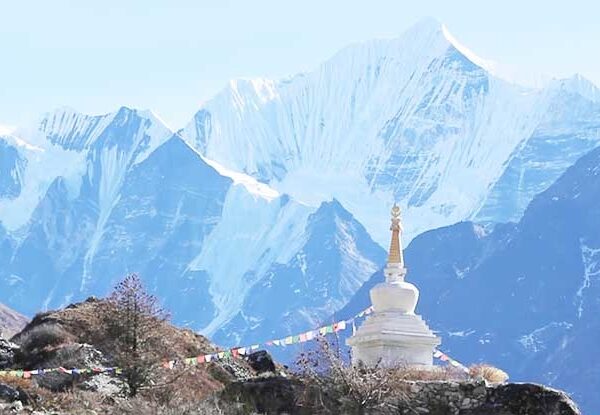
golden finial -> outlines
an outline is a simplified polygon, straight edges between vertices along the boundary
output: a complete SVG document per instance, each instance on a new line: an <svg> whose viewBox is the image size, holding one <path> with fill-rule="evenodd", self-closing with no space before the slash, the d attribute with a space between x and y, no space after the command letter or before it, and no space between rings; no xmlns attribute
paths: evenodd
<svg viewBox="0 0 600 415"><path fill-rule="evenodd" d="M388 259L388 264L399 264L404 268L403 256L401 244L400 239L400 235L402 231L401 217L401 211L399 206L395 202L391 212L391 225L390 230L392 231L392 235Z"/></svg>

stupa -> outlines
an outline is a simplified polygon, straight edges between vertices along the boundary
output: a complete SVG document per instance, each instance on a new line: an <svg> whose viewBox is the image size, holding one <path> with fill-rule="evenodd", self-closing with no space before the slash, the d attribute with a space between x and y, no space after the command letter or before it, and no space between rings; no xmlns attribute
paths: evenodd
<svg viewBox="0 0 600 415"><path fill-rule="evenodd" d="M347 344L352 347L352 360L355 364L360 361L369 366L391 367L401 365L426 367L433 365L433 351L442 341L433 333L422 318L414 313L420 291L412 284L404 281L407 271L405 267L401 242L402 227L399 207L394 205L391 212L391 228L392 233L388 261L384 270L385 282L378 284L370 290L370 297L373 309L373 313L369 316L355 334L347 340Z"/></svg>

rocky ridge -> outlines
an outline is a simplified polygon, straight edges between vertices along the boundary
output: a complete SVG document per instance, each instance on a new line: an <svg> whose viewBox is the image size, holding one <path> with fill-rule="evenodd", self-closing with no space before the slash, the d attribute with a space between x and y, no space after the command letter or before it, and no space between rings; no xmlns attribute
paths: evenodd
<svg viewBox="0 0 600 415"><path fill-rule="evenodd" d="M0 338L2 337L9 338L16 333L22 329L26 324L28 320L26 317L11 309L0 303Z"/></svg>

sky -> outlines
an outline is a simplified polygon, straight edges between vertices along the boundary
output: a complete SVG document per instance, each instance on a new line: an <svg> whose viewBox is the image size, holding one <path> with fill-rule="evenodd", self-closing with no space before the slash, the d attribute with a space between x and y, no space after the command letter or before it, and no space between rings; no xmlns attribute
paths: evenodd
<svg viewBox="0 0 600 415"><path fill-rule="evenodd" d="M490 1L440 0L307 0L297 1L275 0L104 0L100 1L62 0L0 0L0 126L28 125L44 113L59 107L68 106L85 113L96 114L111 112L123 106L152 110L174 129L184 126L202 104L224 88L230 79L261 77L277 79L313 69L340 49L350 44L371 39L397 37L422 18L433 17L445 24L454 37L481 57L497 62L504 71L520 82L537 85L546 80L580 74L600 86L600 1L515 0Z"/></svg>

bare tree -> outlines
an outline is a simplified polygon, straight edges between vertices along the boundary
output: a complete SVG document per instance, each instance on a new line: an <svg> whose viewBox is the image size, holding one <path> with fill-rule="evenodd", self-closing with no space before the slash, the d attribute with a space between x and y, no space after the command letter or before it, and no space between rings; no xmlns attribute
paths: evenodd
<svg viewBox="0 0 600 415"><path fill-rule="evenodd" d="M106 334L105 339L111 349L115 362L123 371L123 375L131 396L135 396L141 388L149 385L159 370L161 354L161 334L164 330L164 323L168 316L166 312L161 308L156 297L146 292L138 275L130 274L117 284L112 293L106 300L101 311L100 321Z"/></svg>

